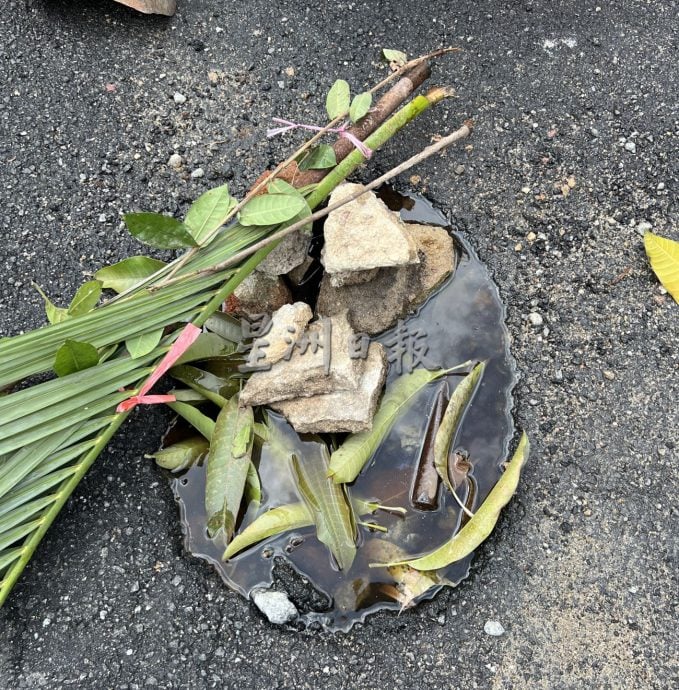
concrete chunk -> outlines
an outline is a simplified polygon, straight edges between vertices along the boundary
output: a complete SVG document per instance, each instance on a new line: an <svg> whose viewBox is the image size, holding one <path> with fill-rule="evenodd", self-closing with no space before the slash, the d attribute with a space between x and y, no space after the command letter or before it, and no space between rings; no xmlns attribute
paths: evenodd
<svg viewBox="0 0 679 690"><path fill-rule="evenodd" d="M283 305L272 315L270 328L265 335L254 340L248 360L248 366L272 365L282 359L289 348L291 342L295 342L304 331L313 315L311 309L306 303L298 302L292 304Z"/></svg>
<svg viewBox="0 0 679 690"><path fill-rule="evenodd" d="M383 267L402 266L418 262L417 248L398 215L391 212L374 193L369 192L329 214L324 225L325 245L322 254L322 261L326 270L335 285L365 282L371 279L370 271ZM346 183L339 186L332 194L329 201L331 205L344 199L362 189L363 185Z"/></svg>
<svg viewBox="0 0 679 690"><path fill-rule="evenodd" d="M272 277L287 274L305 261L309 248L311 240L311 233L304 230L300 230L285 237L280 243L258 266L256 271Z"/></svg>
<svg viewBox="0 0 679 690"><path fill-rule="evenodd" d="M309 346L305 351L299 347L295 347L290 358L277 361L270 369L253 373L243 389L240 398L242 405L260 405L300 397L307 397L336 391L356 388L361 376L363 360L349 358L349 345L353 332L349 324L345 313L338 313L330 320L313 322L305 332L305 339ZM326 340L328 329L328 322L330 327L330 343ZM323 346L313 349L313 342L317 342Z"/></svg>
<svg viewBox="0 0 679 690"><path fill-rule="evenodd" d="M229 313L241 316L249 316L257 314L270 314L293 300L290 291L281 278L268 276L254 270L250 275L246 277L227 300L225 310Z"/></svg>
<svg viewBox="0 0 679 690"><path fill-rule="evenodd" d="M339 391L307 398L302 398L271 404L272 408L282 413L298 433L356 433L370 430L387 371L387 362L383 346L378 343L371 343L359 385L355 390Z"/></svg>
<svg viewBox="0 0 679 690"><path fill-rule="evenodd" d="M456 255L452 238L444 228L412 224L406 224L406 231L418 249L420 263L397 267L379 269L376 276L367 283L337 286L333 284L332 277L327 274L322 278L317 305L317 313L327 316L346 311L351 325L356 331L374 335L382 332L395 325L398 319L413 311L453 272L456 262Z"/></svg>

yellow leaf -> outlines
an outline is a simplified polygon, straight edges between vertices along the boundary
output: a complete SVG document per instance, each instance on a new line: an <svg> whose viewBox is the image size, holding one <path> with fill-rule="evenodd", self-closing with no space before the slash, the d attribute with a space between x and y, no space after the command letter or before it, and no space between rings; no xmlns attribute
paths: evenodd
<svg viewBox="0 0 679 690"><path fill-rule="evenodd" d="M652 267L659 280L672 297L679 303L679 242L674 241L654 234L647 231L644 235L644 245Z"/></svg>

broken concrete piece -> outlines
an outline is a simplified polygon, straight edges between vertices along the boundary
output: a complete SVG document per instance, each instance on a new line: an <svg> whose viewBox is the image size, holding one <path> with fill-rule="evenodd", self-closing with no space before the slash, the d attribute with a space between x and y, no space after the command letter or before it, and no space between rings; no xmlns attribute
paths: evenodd
<svg viewBox="0 0 679 690"><path fill-rule="evenodd" d="M374 278L375 268L402 266L418 262L417 247L398 215L389 211L384 203L372 192L368 192L329 214L324 225L325 244L321 259L333 285L339 286L349 284L364 283ZM329 200L330 205L339 202L362 189L364 185L345 183L336 188Z"/></svg>
<svg viewBox="0 0 679 690"><path fill-rule="evenodd" d="M444 228L412 224L407 224L406 231L418 248L420 263L400 267L379 269L377 276L366 284L335 286L327 273L322 279L317 305L318 314L328 316L347 310L350 324L356 331L374 335L382 332L395 325L397 321L420 305L432 291L442 283L454 270L456 259L453 240Z"/></svg>
<svg viewBox="0 0 679 690"><path fill-rule="evenodd" d="M268 276L254 270L235 290L233 294L227 299L225 311L238 316L251 316L257 314L270 314L292 301L291 293L281 278Z"/></svg>
<svg viewBox="0 0 679 690"><path fill-rule="evenodd" d="M254 340L247 363L252 367L266 365L272 365L280 360L290 348L290 344L295 342L300 336L313 316L311 308L305 302L295 302L297 303L283 305L272 315L270 328L266 334Z"/></svg>
<svg viewBox="0 0 679 690"><path fill-rule="evenodd" d="M176 0L114 0L117 2L132 8L146 14L159 14L167 16L172 16L176 11Z"/></svg>
<svg viewBox="0 0 679 690"><path fill-rule="evenodd" d="M314 258L308 255L307 255L302 263L300 264L287 274L287 278L290 284L297 287L301 284L306 274L314 263Z"/></svg>
<svg viewBox="0 0 679 690"><path fill-rule="evenodd" d="M381 268L373 280L364 284L346 285L339 287L334 287L328 274L322 278L317 304L317 314L329 317L347 310L349 322L355 331L371 335L379 333L394 325L408 310L409 301L408 297L411 290L409 272L411 268Z"/></svg>
<svg viewBox="0 0 679 690"><path fill-rule="evenodd" d="M293 349L289 359L282 359L274 364L268 370L253 372L241 392L240 399L242 405L263 405L278 401L301 397L308 397L340 390L355 389L358 384L362 370L363 361L349 357L349 344L353 334L345 313L338 313L332 318L312 323ZM315 342L320 346L314 348Z"/></svg>
<svg viewBox="0 0 679 690"><path fill-rule="evenodd" d="M433 226L414 224L409 224L405 226L408 232L417 244L420 258L420 264L417 271L412 274L410 301L410 309L415 308L421 303L455 270L457 258L453 239L445 228Z"/></svg>
<svg viewBox="0 0 679 690"><path fill-rule="evenodd" d="M283 239L280 243L258 266L256 270L270 276L274 276L285 275L304 262L307 256L311 240L311 233L304 230L300 230L289 235Z"/></svg>
<svg viewBox="0 0 679 690"><path fill-rule="evenodd" d="M370 430L377 405L387 372L386 354L382 345L378 343L371 343L358 387L354 390L339 391L307 398L301 398L275 403L270 406L285 416L298 433L356 433Z"/></svg>

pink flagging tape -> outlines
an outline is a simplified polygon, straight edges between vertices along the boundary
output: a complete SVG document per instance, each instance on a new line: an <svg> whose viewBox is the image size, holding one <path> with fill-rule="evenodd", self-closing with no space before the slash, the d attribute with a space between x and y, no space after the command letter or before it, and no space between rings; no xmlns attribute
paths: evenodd
<svg viewBox="0 0 679 690"><path fill-rule="evenodd" d="M140 404L157 404L176 401L175 395L146 395L160 378L164 375L195 341L201 333L201 329L189 323L183 330L168 352L155 370L141 387L137 394L120 403L116 409L118 413L129 411Z"/></svg>
<svg viewBox="0 0 679 690"><path fill-rule="evenodd" d="M324 128L318 126L292 122L281 118L272 118L272 121L284 126L267 130L267 137L270 138L283 133L299 128L311 131L322 131ZM337 133L340 137L348 139L361 153L365 158L369 159L372 155L373 151L354 135L348 131L348 124L346 123L337 128L329 128L327 132Z"/></svg>

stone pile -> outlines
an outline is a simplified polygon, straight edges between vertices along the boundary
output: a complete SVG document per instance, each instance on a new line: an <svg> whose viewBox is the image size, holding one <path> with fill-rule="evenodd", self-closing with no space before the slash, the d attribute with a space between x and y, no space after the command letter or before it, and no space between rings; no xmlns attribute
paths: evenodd
<svg viewBox="0 0 679 690"><path fill-rule="evenodd" d="M328 214L324 227L324 246L321 257L324 270L316 307L316 321L308 304L292 302L289 285L296 286L312 262L308 255L309 234L299 233L286 238L236 291L226 306L233 314L250 315L274 312L268 333L255 340L247 362L253 372L241 393L242 404L268 406L284 415L299 433L322 433L357 432L369 430L388 369L383 346L367 342L367 336L382 333L419 306L455 269L456 255L452 238L444 228L404 223L372 191ZM361 185L344 183L334 191L328 203L335 204L361 189ZM352 348L363 338L364 346L359 356Z"/></svg>
<svg viewBox="0 0 679 690"><path fill-rule="evenodd" d="M386 375L386 359L383 346L378 343L370 343L365 352L365 357L351 355L355 336L344 313L308 324L311 309L302 302L280 308L272 317L272 326L268 333L255 341L248 360L250 367L266 367L252 373L240 395L241 403L247 405L267 405L284 414L298 432L330 433L349 432L353 433L370 429L378 400Z"/></svg>

